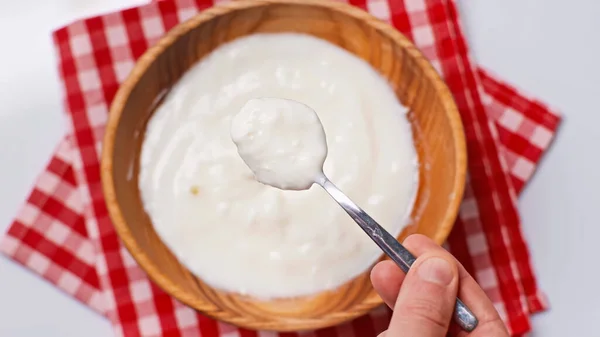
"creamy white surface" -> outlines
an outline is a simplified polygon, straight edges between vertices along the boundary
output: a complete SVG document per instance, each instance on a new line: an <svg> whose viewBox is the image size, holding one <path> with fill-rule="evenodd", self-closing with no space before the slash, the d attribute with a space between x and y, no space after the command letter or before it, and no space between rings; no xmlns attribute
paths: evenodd
<svg viewBox="0 0 600 337"><path fill-rule="evenodd" d="M416 155L405 108L400 105L387 82L366 63L343 50L319 39L298 34L251 35L218 48L184 75L149 122L142 150L139 184L144 205L159 236L189 269L214 287L265 298L305 295L336 287L367 269L382 254L378 248L325 192L316 185L305 191L285 191L256 182L252 172L239 156L230 135L231 119L249 99L260 97L286 98L305 103L318 112L327 137L328 154L324 164L324 172L342 190L390 232L398 233L407 220L416 192L418 172Z"/></svg>
<svg viewBox="0 0 600 337"><path fill-rule="evenodd" d="M284 190L306 190L312 185L316 178L322 175L322 169L327 153L326 137L321 123L318 116L314 110L305 104L292 100L286 99L265 97L252 99L245 103L240 112L234 116L231 126L231 138L236 145L240 156L252 171L259 182Z"/></svg>

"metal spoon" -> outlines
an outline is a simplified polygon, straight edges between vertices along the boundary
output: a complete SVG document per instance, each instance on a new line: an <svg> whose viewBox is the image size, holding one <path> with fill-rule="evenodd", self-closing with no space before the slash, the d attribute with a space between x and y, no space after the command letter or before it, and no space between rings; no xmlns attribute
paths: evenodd
<svg viewBox="0 0 600 337"><path fill-rule="evenodd" d="M317 155L313 157L308 156L309 160L319 160L320 162L313 162L308 166L311 174L317 175L314 182L323 187L377 245L407 274L413 262L417 259L390 234L332 183L325 175L322 168L327 152L320 148L316 148L311 154L321 153L322 157ZM249 100L232 122L232 139L240 151L240 146L246 141L252 142L254 138L248 137L248 126L255 126L253 120L261 118L254 113L263 109L274 115L281 114L287 110L287 118L293 120L294 115L310 114L314 115L313 122L306 135L310 137L320 137L326 150L325 135L323 127L315 111L310 107L302 103L287 99L273 98L263 98ZM244 145L245 151L241 151L240 156L254 173L258 181L285 190L287 185L272 179L267 173L267 180L261 180L261 174L263 170L259 170L262 155L256 158L257 152L267 151L267 155L274 155L281 159L281 155L273 151L272 147L251 147L249 152ZM472 312L461 300L457 298L454 313L454 319L460 327L469 332L476 328L478 321ZM274 134L273 144L286 143L279 139L275 136L287 135L293 129L294 123L282 123ZM312 184L310 175L299 174L302 184L294 184L306 188ZM284 161L280 172L285 177L285 170L296 167L294 160ZM273 128L276 124L259 121L255 123L260 127ZM276 169L271 168L265 172L274 173Z"/></svg>
<svg viewBox="0 0 600 337"><path fill-rule="evenodd" d="M331 197L337 202L364 231L406 274L416 259L396 238L389 233L339 189L323 174L317 178L315 182L326 190ZM455 306L454 317L455 322L465 331L470 332L474 330L478 323L477 319L471 310L457 297Z"/></svg>

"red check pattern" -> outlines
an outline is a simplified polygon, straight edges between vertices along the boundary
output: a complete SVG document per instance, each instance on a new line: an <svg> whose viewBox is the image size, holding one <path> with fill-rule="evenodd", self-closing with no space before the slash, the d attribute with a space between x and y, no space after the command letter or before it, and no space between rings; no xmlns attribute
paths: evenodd
<svg viewBox="0 0 600 337"><path fill-rule="evenodd" d="M0 244L2 252L109 318L118 336L296 336L300 334L248 331L209 319L180 304L151 283L120 243L108 216L101 189L99 171L99 157L108 107L117 89L144 51L173 26L214 4L207 0L165 0L143 6L75 22L55 32L54 39L60 61L59 68L64 87L66 109L71 129L38 179L32 192ZM516 206L516 195L532 175L541 157L550 144L561 118L542 103L529 97L474 66L470 58L453 0L350 0L349 2L392 24L415 42L444 78L454 95L464 123L469 154L469 178L459 216L446 246L476 278L493 302L513 335L521 335L530 330L529 315L546 308L547 303L537 287ZM386 328L390 311L381 308L365 316L337 327L301 334L305 336L374 336Z"/></svg>

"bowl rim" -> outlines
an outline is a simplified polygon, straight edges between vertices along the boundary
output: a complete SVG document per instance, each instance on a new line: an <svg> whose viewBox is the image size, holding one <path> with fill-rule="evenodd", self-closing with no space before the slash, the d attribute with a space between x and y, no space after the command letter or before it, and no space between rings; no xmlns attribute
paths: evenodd
<svg viewBox="0 0 600 337"><path fill-rule="evenodd" d="M234 11L277 4L299 5L319 7L352 17L370 26L385 35L396 44L400 45L417 63L424 73L425 77L429 78L438 92L452 131L455 150L456 162L455 168L456 172L452 188L454 195L449 204L439 229L431 239L441 245L447 238L454 224L464 192L467 167L467 153L464 129L458 109L449 88L429 61L409 39L388 23L384 22L365 11L349 4L326 0L244 0L218 4L202 11L191 18L178 24L171 29L141 56L119 88L111 103L103 141L100 168L102 187L109 215L119 237L133 258L146 273L148 277L167 293L188 306L212 318L230 323L240 327L260 330L260 323L256 325L238 321L226 315L222 317L213 314L207 306L201 307L194 298L163 274L136 242L125 220L116 196L113 173L113 157L116 133L125 104L130 94L143 75L159 55L176 42L178 38L215 17ZM365 314L383 303L382 299L378 298L345 317L329 317L323 325L312 319L311 324L303 328L312 330L336 325ZM299 327L295 326L290 328L278 327L275 331L298 331Z"/></svg>

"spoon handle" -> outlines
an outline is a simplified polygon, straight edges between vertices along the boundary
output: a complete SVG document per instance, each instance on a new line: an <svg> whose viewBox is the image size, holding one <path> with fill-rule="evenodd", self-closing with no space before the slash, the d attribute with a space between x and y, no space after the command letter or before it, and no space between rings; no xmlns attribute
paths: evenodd
<svg viewBox="0 0 600 337"><path fill-rule="evenodd" d="M323 175L316 182L324 188L330 195L353 219L374 242L406 273L417 258L410 252L372 218L332 183L328 178ZM461 300L457 298L455 306L454 317L455 322L465 331L470 332L474 330L478 323L477 319L473 313Z"/></svg>

